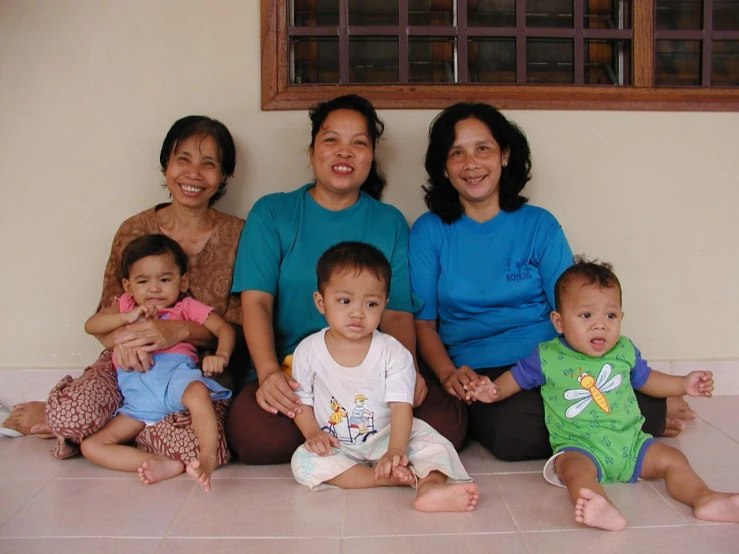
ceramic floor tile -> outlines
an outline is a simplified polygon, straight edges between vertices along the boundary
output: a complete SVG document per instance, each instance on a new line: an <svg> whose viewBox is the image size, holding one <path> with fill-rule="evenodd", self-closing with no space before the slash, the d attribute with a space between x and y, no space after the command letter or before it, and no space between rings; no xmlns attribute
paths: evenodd
<svg viewBox="0 0 739 554"><path fill-rule="evenodd" d="M341 550L341 539L324 539L320 538L300 539L209 539L164 539L156 554L201 554L205 552L212 554L339 554Z"/></svg>
<svg viewBox="0 0 739 554"><path fill-rule="evenodd" d="M342 554L354 554L358 552L385 552L395 554L424 554L447 553L481 553L498 552L508 554L524 554L528 552L519 533L495 533L483 534L414 536L376 537L348 538L342 541Z"/></svg>
<svg viewBox="0 0 739 554"><path fill-rule="evenodd" d="M213 479L293 479L293 475L289 464L265 465L257 466L245 465L237 462L233 462L217 469L213 475Z"/></svg>
<svg viewBox="0 0 739 554"><path fill-rule="evenodd" d="M50 457L49 452L53 445L53 441L40 439L33 437L26 437L14 438L0 437L0 478L54 478L64 470L64 462Z"/></svg>
<svg viewBox="0 0 739 554"><path fill-rule="evenodd" d="M47 554L51 553L58 554L129 554L133 552L137 554L155 554L161 539L136 539L114 538L64 538L42 539L35 538L13 539L0 538L0 551L4 554Z"/></svg>
<svg viewBox="0 0 739 554"><path fill-rule="evenodd" d="M739 442L739 425L737 425L737 411L739 411L739 397L735 396L716 396L709 399L704 398L696 399L690 399L690 404L697 413L698 417L713 427L733 440Z"/></svg>
<svg viewBox="0 0 739 554"><path fill-rule="evenodd" d="M4 524L16 513L50 481L49 479L0 479L0 528Z"/></svg>
<svg viewBox="0 0 739 554"><path fill-rule="evenodd" d="M480 489L480 500L475 511L460 513L423 513L415 511L411 505L416 493L410 488L393 487L373 489L345 491L345 497L343 537L354 537L400 535L424 535L458 533L462 530L466 533L510 532L515 530L508 511L502 501L494 476L478 475L474 478Z"/></svg>
<svg viewBox="0 0 739 554"><path fill-rule="evenodd" d="M739 457L739 443L699 418L687 424L688 429L677 438L660 438L659 441L683 452L698 473L706 473L719 468L736 468Z"/></svg>
<svg viewBox="0 0 739 554"><path fill-rule="evenodd" d="M167 535L169 538L204 537L340 537L344 491L337 489L314 492L290 479L272 479L238 480L220 479L214 482L210 494L194 489Z"/></svg>
<svg viewBox="0 0 739 554"><path fill-rule="evenodd" d="M112 470L98 466L81 457L61 461L63 465L63 470L58 476L59 479L127 479L138 480L138 475L134 472L125 472Z"/></svg>
<svg viewBox="0 0 739 554"><path fill-rule="evenodd" d="M460 453L460 458L467 472L472 476L479 474L490 474L492 471L492 467L490 461L485 458L482 452L482 449L477 442L469 442Z"/></svg>
<svg viewBox="0 0 739 554"><path fill-rule="evenodd" d="M163 537L182 506L185 499L195 485L189 480L169 480L149 486L121 479L57 479L47 485L0 529L0 536L17 538L24 537Z"/></svg>

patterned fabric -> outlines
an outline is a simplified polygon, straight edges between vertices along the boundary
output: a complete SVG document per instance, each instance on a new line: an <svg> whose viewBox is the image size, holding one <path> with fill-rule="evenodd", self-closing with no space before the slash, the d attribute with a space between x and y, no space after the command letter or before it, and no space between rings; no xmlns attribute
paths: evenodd
<svg viewBox="0 0 739 554"><path fill-rule="evenodd" d="M51 391L45 409L47 423L59 440L51 452L52 456L62 459L79 454L79 443L86 437L100 429L112 416L122 403L122 397L117 387L116 372L111 360L112 353L106 350L79 378L65 377ZM197 300L214 307L214 311L232 324L241 325L240 297L230 294L232 274L238 242L244 220L214 210L216 225L210 238L200 253L188 257L188 271L190 275L190 292ZM155 425L144 429L135 442L142 450L183 460L193 458L197 442L187 412L172 414ZM114 299L124 293L118 273L123 248L132 240L142 235L161 232L157 220L156 211L168 205L162 204L134 216L123 223L114 237L110 255L104 274L103 290L98 308L112 303ZM216 403L215 407L219 420L219 462L225 463L230 459L223 431L226 409L222 403Z"/></svg>

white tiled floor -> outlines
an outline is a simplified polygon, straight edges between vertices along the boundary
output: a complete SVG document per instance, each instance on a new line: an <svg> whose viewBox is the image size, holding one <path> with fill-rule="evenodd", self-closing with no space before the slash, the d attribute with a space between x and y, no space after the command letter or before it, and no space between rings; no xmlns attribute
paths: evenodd
<svg viewBox="0 0 739 554"><path fill-rule="evenodd" d="M85 553L187 554L206 551L210 554L251 553L278 554L282 553L321 554L361 552L416 553L458 552L547 553L571 552L590 553L738 553L739 525L699 523L686 507L668 498L662 482L608 486L607 491L630 521L626 532L610 533L584 529L574 522L566 492L545 483L540 473L543 462L507 463L496 460L473 443L462 454L464 462L482 491L477 511L463 514L420 514L411 509L413 493L410 489L382 489L359 491L328 490L314 493L294 483L288 465L255 467L232 465L217 471L212 492L205 494L185 476L147 487L130 475L97 468L83 459L57 461L46 455L51 443L32 438L0 439L0 554ZM680 438L667 441L684 451L711 487L739 492L739 397L733 395L692 401L700 416Z"/></svg>

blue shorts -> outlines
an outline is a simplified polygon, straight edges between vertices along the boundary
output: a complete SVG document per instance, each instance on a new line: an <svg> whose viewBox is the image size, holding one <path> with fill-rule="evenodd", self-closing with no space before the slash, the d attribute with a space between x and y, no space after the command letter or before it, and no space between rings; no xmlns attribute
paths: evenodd
<svg viewBox="0 0 739 554"><path fill-rule="evenodd" d="M231 391L223 387L212 379L204 377L202 373L188 356L179 354L153 354L154 364L148 372L127 371L117 368L118 385L124 399L122 405L115 414L123 414L140 421L149 422L159 421L169 414L179 412L187 409L182 403L181 398L188 385L195 381L201 382L210 390L212 400L223 400L231 397Z"/></svg>

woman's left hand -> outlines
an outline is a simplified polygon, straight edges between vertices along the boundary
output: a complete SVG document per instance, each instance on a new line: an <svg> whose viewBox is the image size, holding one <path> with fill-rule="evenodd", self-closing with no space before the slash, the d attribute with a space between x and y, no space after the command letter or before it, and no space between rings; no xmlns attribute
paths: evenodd
<svg viewBox="0 0 739 554"><path fill-rule="evenodd" d="M116 344L124 346L128 348L140 348L145 351L149 352L168 348L182 341L183 339L180 333L181 327L178 321L172 321L153 319L144 322L136 323L126 326L125 331L120 334L116 339Z"/></svg>
<svg viewBox="0 0 739 554"><path fill-rule="evenodd" d="M421 372L416 371L416 379L415 383L414 392L413 407L415 408L420 406L424 401L426 397L428 392L428 388L424 378L420 373Z"/></svg>

